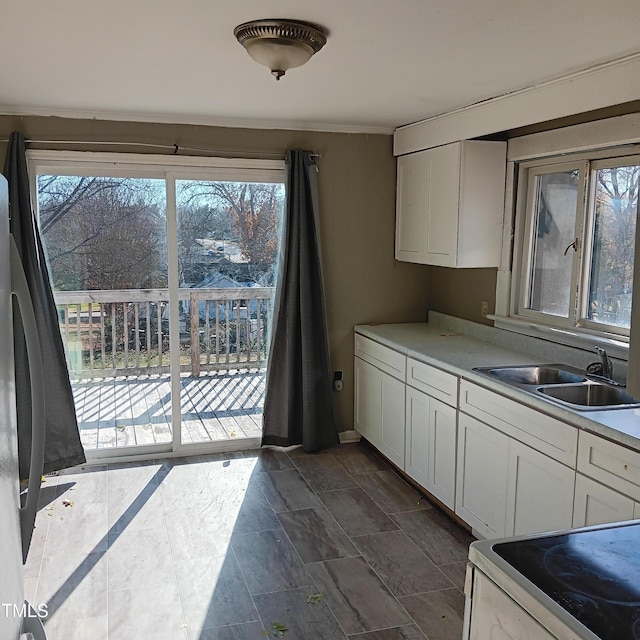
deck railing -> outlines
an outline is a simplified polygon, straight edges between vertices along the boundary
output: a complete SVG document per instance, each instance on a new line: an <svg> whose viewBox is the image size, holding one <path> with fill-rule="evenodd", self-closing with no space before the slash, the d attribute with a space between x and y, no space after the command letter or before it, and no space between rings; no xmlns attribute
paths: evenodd
<svg viewBox="0 0 640 640"><path fill-rule="evenodd" d="M141 290L102 290L59 292L55 294L62 336L65 343L71 377L76 379L159 374L169 371L169 294L167 288ZM261 368L266 365L268 346L268 328L271 322L273 288L243 287L239 288L196 288L179 290L180 369L197 376L203 371L234 369Z"/></svg>

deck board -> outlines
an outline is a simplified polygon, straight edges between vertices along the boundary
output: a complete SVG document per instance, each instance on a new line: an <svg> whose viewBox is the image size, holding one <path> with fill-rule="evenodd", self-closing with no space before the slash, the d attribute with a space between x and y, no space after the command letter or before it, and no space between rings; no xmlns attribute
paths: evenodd
<svg viewBox="0 0 640 640"><path fill-rule="evenodd" d="M126 446L171 442L172 434L170 398L172 393L168 374L136 377L71 381L82 443L86 450L114 448ZM180 383L181 393L182 443L215 442L260 436L264 395L264 371L241 370L207 374L198 377L182 376Z"/></svg>

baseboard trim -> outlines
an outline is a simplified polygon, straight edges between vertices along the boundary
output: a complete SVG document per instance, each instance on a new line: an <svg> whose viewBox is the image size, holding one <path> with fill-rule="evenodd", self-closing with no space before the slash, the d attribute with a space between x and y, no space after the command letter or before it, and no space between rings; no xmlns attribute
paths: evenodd
<svg viewBox="0 0 640 640"><path fill-rule="evenodd" d="M359 442L362 436L355 430L349 430L347 431L339 432L340 444L349 443Z"/></svg>

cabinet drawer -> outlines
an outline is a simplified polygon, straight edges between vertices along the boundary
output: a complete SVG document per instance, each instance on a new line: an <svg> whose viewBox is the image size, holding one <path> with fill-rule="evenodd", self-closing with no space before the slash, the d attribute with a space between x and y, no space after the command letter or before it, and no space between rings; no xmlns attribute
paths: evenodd
<svg viewBox="0 0 640 640"><path fill-rule="evenodd" d="M465 380L460 382L460 409L495 428L570 467L575 469L578 435L577 429L567 424Z"/></svg>
<svg viewBox="0 0 640 640"><path fill-rule="evenodd" d="M589 526L630 520L634 518L634 501L630 498L590 478L577 473L575 487L574 510L572 526L577 527Z"/></svg>
<svg viewBox="0 0 640 640"><path fill-rule="evenodd" d="M366 361L396 378L405 381L406 369L406 356L359 334L355 334L355 355Z"/></svg>
<svg viewBox="0 0 640 640"><path fill-rule="evenodd" d="M640 500L640 453L626 448L621 445L608 441L593 434L582 431L579 437L577 469L582 473L636 500Z"/></svg>
<svg viewBox="0 0 640 640"><path fill-rule="evenodd" d="M458 392L458 378L454 375L443 371L437 368L418 361L411 358L407 358L407 373L406 380L407 384L443 402L452 406L457 406Z"/></svg>

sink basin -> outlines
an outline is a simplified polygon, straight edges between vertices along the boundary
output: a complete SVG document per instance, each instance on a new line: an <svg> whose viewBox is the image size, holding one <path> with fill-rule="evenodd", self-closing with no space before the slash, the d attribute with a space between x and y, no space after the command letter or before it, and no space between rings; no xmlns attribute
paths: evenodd
<svg viewBox="0 0 640 640"><path fill-rule="evenodd" d="M558 365L525 365L521 366L488 367L480 368L475 369L505 382L518 385L531 385L566 384L586 382L586 378L579 372L571 370L571 368Z"/></svg>
<svg viewBox="0 0 640 640"><path fill-rule="evenodd" d="M568 404L577 408L588 409L623 408L640 407L640 403L621 388L595 383L575 384L560 386L541 387L536 390L544 396Z"/></svg>
<svg viewBox="0 0 640 640"><path fill-rule="evenodd" d="M584 411L640 407L640 402L631 396L621 387L607 381L597 380L593 377L588 377L580 370L567 365L551 364L542 365L522 365L512 366L478 367L473 370L534 395L579 411Z"/></svg>

